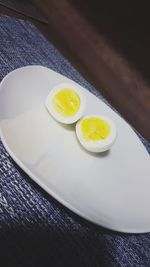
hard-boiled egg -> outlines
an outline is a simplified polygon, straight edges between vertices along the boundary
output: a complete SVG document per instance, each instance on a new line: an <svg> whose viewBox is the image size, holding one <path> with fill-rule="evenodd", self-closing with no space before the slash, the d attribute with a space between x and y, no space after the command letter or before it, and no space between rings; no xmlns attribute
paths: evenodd
<svg viewBox="0 0 150 267"><path fill-rule="evenodd" d="M83 115L85 108L85 97L81 89L75 85L70 83L62 83L52 88L49 94L46 99L46 107L50 114L58 121L62 123L69 124L71 124L75 122L80 119Z"/></svg>
<svg viewBox="0 0 150 267"><path fill-rule="evenodd" d="M78 139L83 147L87 150L93 152L102 152L108 150L113 144L116 138L116 128L114 123L108 118L104 116L96 115L90 115L80 119L76 125L76 134Z"/></svg>

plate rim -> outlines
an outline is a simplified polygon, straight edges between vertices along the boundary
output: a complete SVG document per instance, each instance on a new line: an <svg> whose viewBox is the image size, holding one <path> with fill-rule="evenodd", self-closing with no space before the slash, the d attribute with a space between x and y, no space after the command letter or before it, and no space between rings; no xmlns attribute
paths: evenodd
<svg viewBox="0 0 150 267"><path fill-rule="evenodd" d="M112 227L106 223L96 222L93 220L87 215L82 211L80 211L72 205L67 201L61 197L53 190L42 182L43 181L38 178L38 176L33 173L15 154L9 147L9 146L5 140L2 129L0 124L0 137L5 149L11 157L24 172L35 182L43 189L55 199L70 210L83 218L87 220L95 225L106 228L110 230L116 231L118 232L131 234L131 233L135 234L146 233L150 232L150 227L143 230L143 228L130 228L126 229L126 228L112 226ZM2 80L0 84L0 92L2 89L3 84L7 78L17 71L25 68L38 67L49 70L64 77L66 77L65 76L51 69L44 66L38 65L28 65L13 70L6 75ZM122 118L128 125L132 130L137 138L139 138L138 137L128 122L127 122ZM144 145L140 140L141 145L145 148L146 152L148 153ZM109 108L119 116L120 115L110 108L109 106ZM97 97L89 91L88 92L96 97ZM99 100L103 102L100 98ZM73 81L73 82L77 84L77 83ZM106 105L108 104L103 103ZM80 85L79 85L79 86L83 87Z"/></svg>

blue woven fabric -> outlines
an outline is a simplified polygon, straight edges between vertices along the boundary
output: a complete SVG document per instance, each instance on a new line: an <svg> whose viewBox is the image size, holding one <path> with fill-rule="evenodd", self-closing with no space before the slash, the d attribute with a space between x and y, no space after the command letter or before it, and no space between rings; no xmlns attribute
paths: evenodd
<svg viewBox="0 0 150 267"><path fill-rule="evenodd" d="M79 266L84 267L128 267L132 266L139 267L150 267L150 233L146 234L134 235L123 234L107 230L92 224L82 219L64 207L45 192L26 175L13 161L0 142L0 266L5 267L9 266L22 267L38 266L75 267ZM74 80L96 94L99 98L103 98L72 66L38 31L32 24L1 15L0 20L0 80L9 72L18 67L35 64L39 64L50 68ZM150 144L143 138L139 135L146 148L150 153Z"/></svg>

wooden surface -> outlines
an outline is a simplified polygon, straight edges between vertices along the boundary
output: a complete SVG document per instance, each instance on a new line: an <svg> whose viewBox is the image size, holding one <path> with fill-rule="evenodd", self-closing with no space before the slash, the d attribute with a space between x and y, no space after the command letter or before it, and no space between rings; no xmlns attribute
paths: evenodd
<svg viewBox="0 0 150 267"><path fill-rule="evenodd" d="M150 53L149 49L150 45L150 36L149 32L150 26L150 21L148 11L148 6L140 6L134 1L122 3L118 1L111 3L111 1L59 0L33 0L34 5L38 8L40 12L44 14L49 22L49 25L43 24L33 20L32 21L45 35L71 62L87 80L97 88L114 106L124 117L128 121L137 129L150 141L150 80L149 75ZM0 12L7 14L8 10L0 8ZM18 16L19 14L9 11L10 15Z"/></svg>
<svg viewBox="0 0 150 267"><path fill-rule="evenodd" d="M25 15L29 17L37 20L38 21L46 23L47 22L44 16L42 16L41 12L37 10L37 9L32 3L30 0L0 0L0 5L4 7L7 7L9 10L16 11L21 14Z"/></svg>

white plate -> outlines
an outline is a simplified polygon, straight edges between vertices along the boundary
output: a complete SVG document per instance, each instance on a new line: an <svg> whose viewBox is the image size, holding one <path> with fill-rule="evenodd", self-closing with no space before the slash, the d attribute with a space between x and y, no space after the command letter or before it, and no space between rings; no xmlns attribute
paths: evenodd
<svg viewBox="0 0 150 267"><path fill-rule="evenodd" d="M114 120L118 130L118 137L116 142L110 152L97 155L86 152L79 144L76 138L74 129L68 126L64 127L55 121L48 113L44 106L45 99L51 88L61 82L70 82L69 79L49 69L39 66L30 66L13 71L4 78L1 84L0 91L0 116L1 138L6 149L19 166L36 182L56 199L76 213L89 220L99 225L112 229L125 232L145 232L150 231L150 159L146 150L136 135L128 124L105 104L88 91L83 89L87 99L86 115L90 113L99 113L107 116Z"/></svg>

